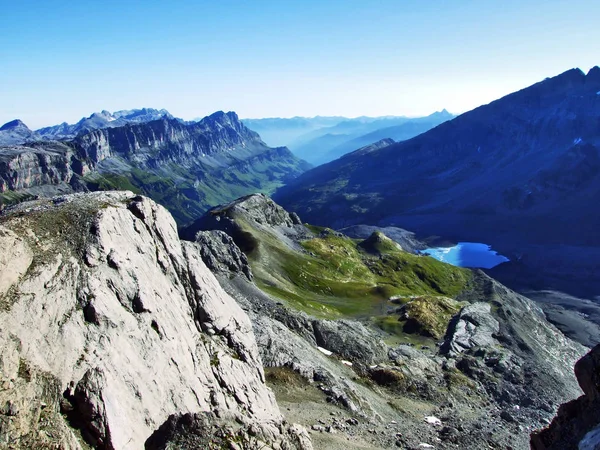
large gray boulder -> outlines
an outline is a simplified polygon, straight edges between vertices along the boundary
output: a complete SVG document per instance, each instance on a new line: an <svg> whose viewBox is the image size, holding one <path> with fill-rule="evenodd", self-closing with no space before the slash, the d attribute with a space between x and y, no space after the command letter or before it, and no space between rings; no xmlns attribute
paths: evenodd
<svg viewBox="0 0 600 450"><path fill-rule="evenodd" d="M335 353L351 361L359 361L365 364L372 364L377 362L386 361L388 358L388 347L375 334L360 323L355 321L345 320L330 321L328 320L315 320L313 323L315 337L317 345Z"/></svg>
<svg viewBox="0 0 600 450"><path fill-rule="evenodd" d="M498 334L500 327L499 322L491 315L491 305L488 303L479 302L468 305L462 309L449 327L447 339L443 346L444 352L450 355L455 356L467 350L477 347L489 347L494 346L497 342L493 335Z"/></svg>

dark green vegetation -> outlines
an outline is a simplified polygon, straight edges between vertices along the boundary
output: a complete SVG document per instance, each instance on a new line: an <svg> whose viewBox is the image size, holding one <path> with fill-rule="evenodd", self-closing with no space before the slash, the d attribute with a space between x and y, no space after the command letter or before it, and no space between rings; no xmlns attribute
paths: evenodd
<svg viewBox="0 0 600 450"><path fill-rule="evenodd" d="M31 194L11 191L0 193L0 208L5 207L11 206L34 198Z"/></svg>

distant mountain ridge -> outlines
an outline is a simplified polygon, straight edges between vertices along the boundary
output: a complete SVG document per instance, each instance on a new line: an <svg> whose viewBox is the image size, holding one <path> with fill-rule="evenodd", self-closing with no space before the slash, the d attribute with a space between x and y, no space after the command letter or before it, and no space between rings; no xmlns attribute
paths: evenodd
<svg viewBox="0 0 600 450"><path fill-rule="evenodd" d="M437 112L425 117L402 120L392 119L385 119L371 123L365 129L376 128L375 130L348 140L346 135L341 139L343 142L321 153L310 160L316 165L322 164L336 159L352 151L372 144L384 139L390 139L399 142L409 139L427 131L440 124L455 117L444 109L443 111ZM310 148L310 146L317 146L321 143L312 141L310 144L305 144L303 148ZM382 128L379 126L386 125Z"/></svg>
<svg viewBox="0 0 600 450"><path fill-rule="evenodd" d="M441 123L454 117L445 109L424 117L387 116L377 117L371 117L363 116L354 118L336 117L316 117L312 118L298 117L287 119L276 118L262 119L245 119L244 121L248 127L260 133L267 143L287 146L299 157L313 164L318 165L330 161L359 148L370 145L383 139L389 138L399 141L413 137Z"/></svg>
<svg viewBox="0 0 600 450"><path fill-rule="evenodd" d="M348 119L341 116L326 116L304 117L297 116L290 118L271 118L249 119L242 119L242 122L249 128L259 133L267 144L277 146L286 146L304 134L324 127L330 127Z"/></svg>
<svg viewBox="0 0 600 450"><path fill-rule="evenodd" d="M145 123L165 117L170 119L174 118L167 110L163 109L159 110L151 108L141 108L143 109L122 110L111 113L105 110L91 114L88 118L85 117L75 124L68 124L64 122L58 125L42 128L36 131L42 138L52 140L61 140L74 138L78 134L98 129L119 127L132 123Z"/></svg>
<svg viewBox="0 0 600 450"><path fill-rule="evenodd" d="M600 68L594 67L587 75L578 69L570 70L466 113L414 138L365 154L358 152L308 171L276 194L275 199L286 208L299 214L309 222L338 227L356 224L393 225L414 230L422 235L442 235L454 239L471 239L490 244L506 253L525 254L519 261L538 267L553 245L590 246L597 249L597 257L582 259L575 250L549 265L570 279L576 276L592 281L600 265L600 217L591 206L600 198Z"/></svg>
<svg viewBox="0 0 600 450"><path fill-rule="evenodd" d="M107 127L80 134L70 141L33 142L27 145L0 147L0 192L6 201L34 195L49 195L77 190L127 189L146 194L167 206L181 224L192 220L211 206L257 191L271 192L289 179L298 175L311 166L297 158L287 148L270 148L261 140L259 135L243 125L234 112L226 113L219 111L195 123L186 123L164 116L160 119L141 123L130 123L120 127Z"/></svg>

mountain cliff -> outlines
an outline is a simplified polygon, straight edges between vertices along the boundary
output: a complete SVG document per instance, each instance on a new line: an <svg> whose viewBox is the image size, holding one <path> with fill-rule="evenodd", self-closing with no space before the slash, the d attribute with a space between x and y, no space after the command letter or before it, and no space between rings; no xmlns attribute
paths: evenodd
<svg viewBox="0 0 600 450"><path fill-rule="evenodd" d="M3 388L0 394L0 442L10 448L133 449L185 448L175 443L195 441L197 448L221 448L239 444L244 448L312 449L306 431L285 422L270 390L266 387L262 365L248 316L222 288L203 263L198 244L179 241L174 220L164 208L145 198L126 192L81 194L23 203L0 216L0 243L4 250L0 255L0 375Z"/></svg>
<svg viewBox="0 0 600 450"><path fill-rule="evenodd" d="M186 124L174 119L165 118L148 122L95 130L79 135L71 141L63 142L32 143L25 146L0 147L0 190L8 200L21 196L47 194L77 190L130 189L147 195L168 206L179 222L184 223L200 215L209 207L258 190L270 192L308 168L307 164L297 159L285 148L269 148L263 143L258 134L245 127L234 112L218 112L195 123Z"/></svg>
<svg viewBox="0 0 600 450"><path fill-rule="evenodd" d="M599 234L600 218L588 205L600 195L600 94L600 68L594 67L587 75L578 69L571 70L464 114L412 139L366 154L358 152L309 171L278 192L275 197L282 205L311 221L335 227L364 223L375 225L395 225L410 229L422 235L442 235L448 239L478 241L490 244L521 264L521 270L529 280L539 278L545 258L554 262L546 265L556 283L570 284L570 288L590 287L589 281L597 270L600 254L597 250L583 262L579 252L600 248ZM552 256L558 245L565 249L558 257ZM538 283L542 286L552 285L551 281L544 279Z"/></svg>

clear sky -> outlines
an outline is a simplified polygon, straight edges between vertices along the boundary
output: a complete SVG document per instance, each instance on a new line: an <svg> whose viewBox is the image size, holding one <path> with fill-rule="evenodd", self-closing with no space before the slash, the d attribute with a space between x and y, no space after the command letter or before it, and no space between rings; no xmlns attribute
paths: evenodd
<svg viewBox="0 0 600 450"><path fill-rule="evenodd" d="M230 0L56 1L0 0L0 124L18 117L32 128L77 120L95 111L148 107L165 108L186 120L220 110L234 110L242 117L338 115L423 115L445 108L457 114L575 66L586 70L600 63L600 0L587 0Z"/></svg>

